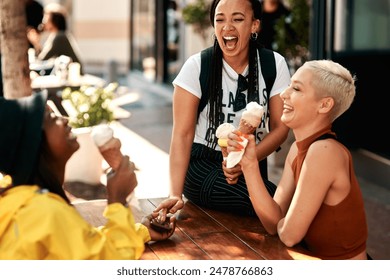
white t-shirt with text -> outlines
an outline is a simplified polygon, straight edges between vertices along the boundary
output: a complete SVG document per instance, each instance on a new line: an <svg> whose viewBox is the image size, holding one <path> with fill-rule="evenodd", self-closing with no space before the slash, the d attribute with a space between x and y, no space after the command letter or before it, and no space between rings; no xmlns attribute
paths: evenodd
<svg viewBox="0 0 390 280"><path fill-rule="evenodd" d="M233 105L235 98L237 88L238 74L223 59L222 76L222 89L223 93L222 106L222 111L224 118L223 122L227 122L238 127L241 116L245 108L236 112L233 111ZM194 95L200 99L202 92L199 78L201 62L201 57L200 52L191 56L184 64L179 73L172 83L175 86L179 86ZM279 94L290 84L290 73L285 59L279 53L274 52L276 67L276 77L270 94L270 98ZM208 103L200 114L195 133L194 142L207 145L206 139L211 137L215 139L215 130L210 128L208 124ZM258 55L259 64L258 69L260 76L258 80L259 84L259 97L260 103L264 108L264 112L267 112L268 105L265 81L262 77L260 64L261 62ZM268 126L264 117L262 122L256 131L256 141L259 142L268 132ZM242 74L247 77L248 71L248 65ZM221 150L217 144L214 149ZM243 93L247 96L247 90Z"/></svg>

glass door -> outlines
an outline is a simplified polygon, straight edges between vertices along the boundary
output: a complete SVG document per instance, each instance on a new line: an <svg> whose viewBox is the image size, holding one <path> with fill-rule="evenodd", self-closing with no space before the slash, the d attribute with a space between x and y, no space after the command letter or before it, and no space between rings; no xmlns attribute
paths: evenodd
<svg viewBox="0 0 390 280"><path fill-rule="evenodd" d="M156 65L156 60L155 56L156 52L156 44L155 40L156 26L156 11L155 0L132 0L132 17L131 56L131 69L141 71L147 79L153 80L155 79Z"/></svg>

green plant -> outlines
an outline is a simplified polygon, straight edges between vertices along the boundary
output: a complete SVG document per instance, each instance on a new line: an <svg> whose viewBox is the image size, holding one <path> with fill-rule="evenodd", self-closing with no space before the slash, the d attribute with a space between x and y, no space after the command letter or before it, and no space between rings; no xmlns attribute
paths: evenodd
<svg viewBox="0 0 390 280"><path fill-rule="evenodd" d="M110 106L110 104L114 96L114 93L119 84L115 83L110 83L105 87L83 86L77 90L73 90L70 88L65 88L62 93L62 99L69 102L75 111L70 114L70 125L75 128L95 126L102 123L114 121L113 111Z"/></svg>
<svg viewBox="0 0 390 280"><path fill-rule="evenodd" d="M182 10L182 15L183 21L187 24L193 25L194 31L200 35L205 42L207 39L207 30L210 26L209 13L210 4L206 4L206 0L196 0L196 1L185 6Z"/></svg>
<svg viewBox="0 0 390 280"><path fill-rule="evenodd" d="M289 17L282 16L277 22L275 27L276 31L276 35L277 51L284 55L287 59L292 67L296 69L302 65L309 57L309 37L310 15L310 10L308 0L289 0L288 2L291 9L291 13Z"/></svg>

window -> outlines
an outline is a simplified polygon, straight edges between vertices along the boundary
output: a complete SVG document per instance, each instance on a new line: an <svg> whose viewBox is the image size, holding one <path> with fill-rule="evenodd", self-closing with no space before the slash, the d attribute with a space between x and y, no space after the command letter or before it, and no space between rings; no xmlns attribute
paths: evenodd
<svg viewBox="0 0 390 280"><path fill-rule="evenodd" d="M334 49L336 52L343 51L377 50L390 50L390 0L377 0L373 1L369 0L337 0L335 3L335 28Z"/></svg>

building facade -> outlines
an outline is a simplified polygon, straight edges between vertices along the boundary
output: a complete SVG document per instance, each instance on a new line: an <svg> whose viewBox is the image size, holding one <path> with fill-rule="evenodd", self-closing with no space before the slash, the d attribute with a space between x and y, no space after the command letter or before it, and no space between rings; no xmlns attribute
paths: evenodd
<svg viewBox="0 0 390 280"><path fill-rule="evenodd" d="M311 40L310 44L311 48L312 58L323 58L335 60L349 69L356 75L357 79L356 83L357 89L356 97L350 109L334 124L340 139L350 147L369 151L384 159L390 160L390 153L389 138L386 126L390 118L387 114L387 106L390 102L390 94L385 81L390 77L390 28L390 2L386 0L371 1L367 0L314 0L312 6Z"/></svg>
<svg viewBox="0 0 390 280"><path fill-rule="evenodd" d="M68 8L71 30L78 43L83 60L89 69L102 69L112 61L116 62L122 72L130 70L143 72L146 78L153 81L167 83L171 82L188 56L198 51L204 47L198 35L193 32L191 26L186 26L181 19L180 10L192 0L115 0L111 1L99 0L57 0ZM210 35L210 44L212 43Z"/></svg>

